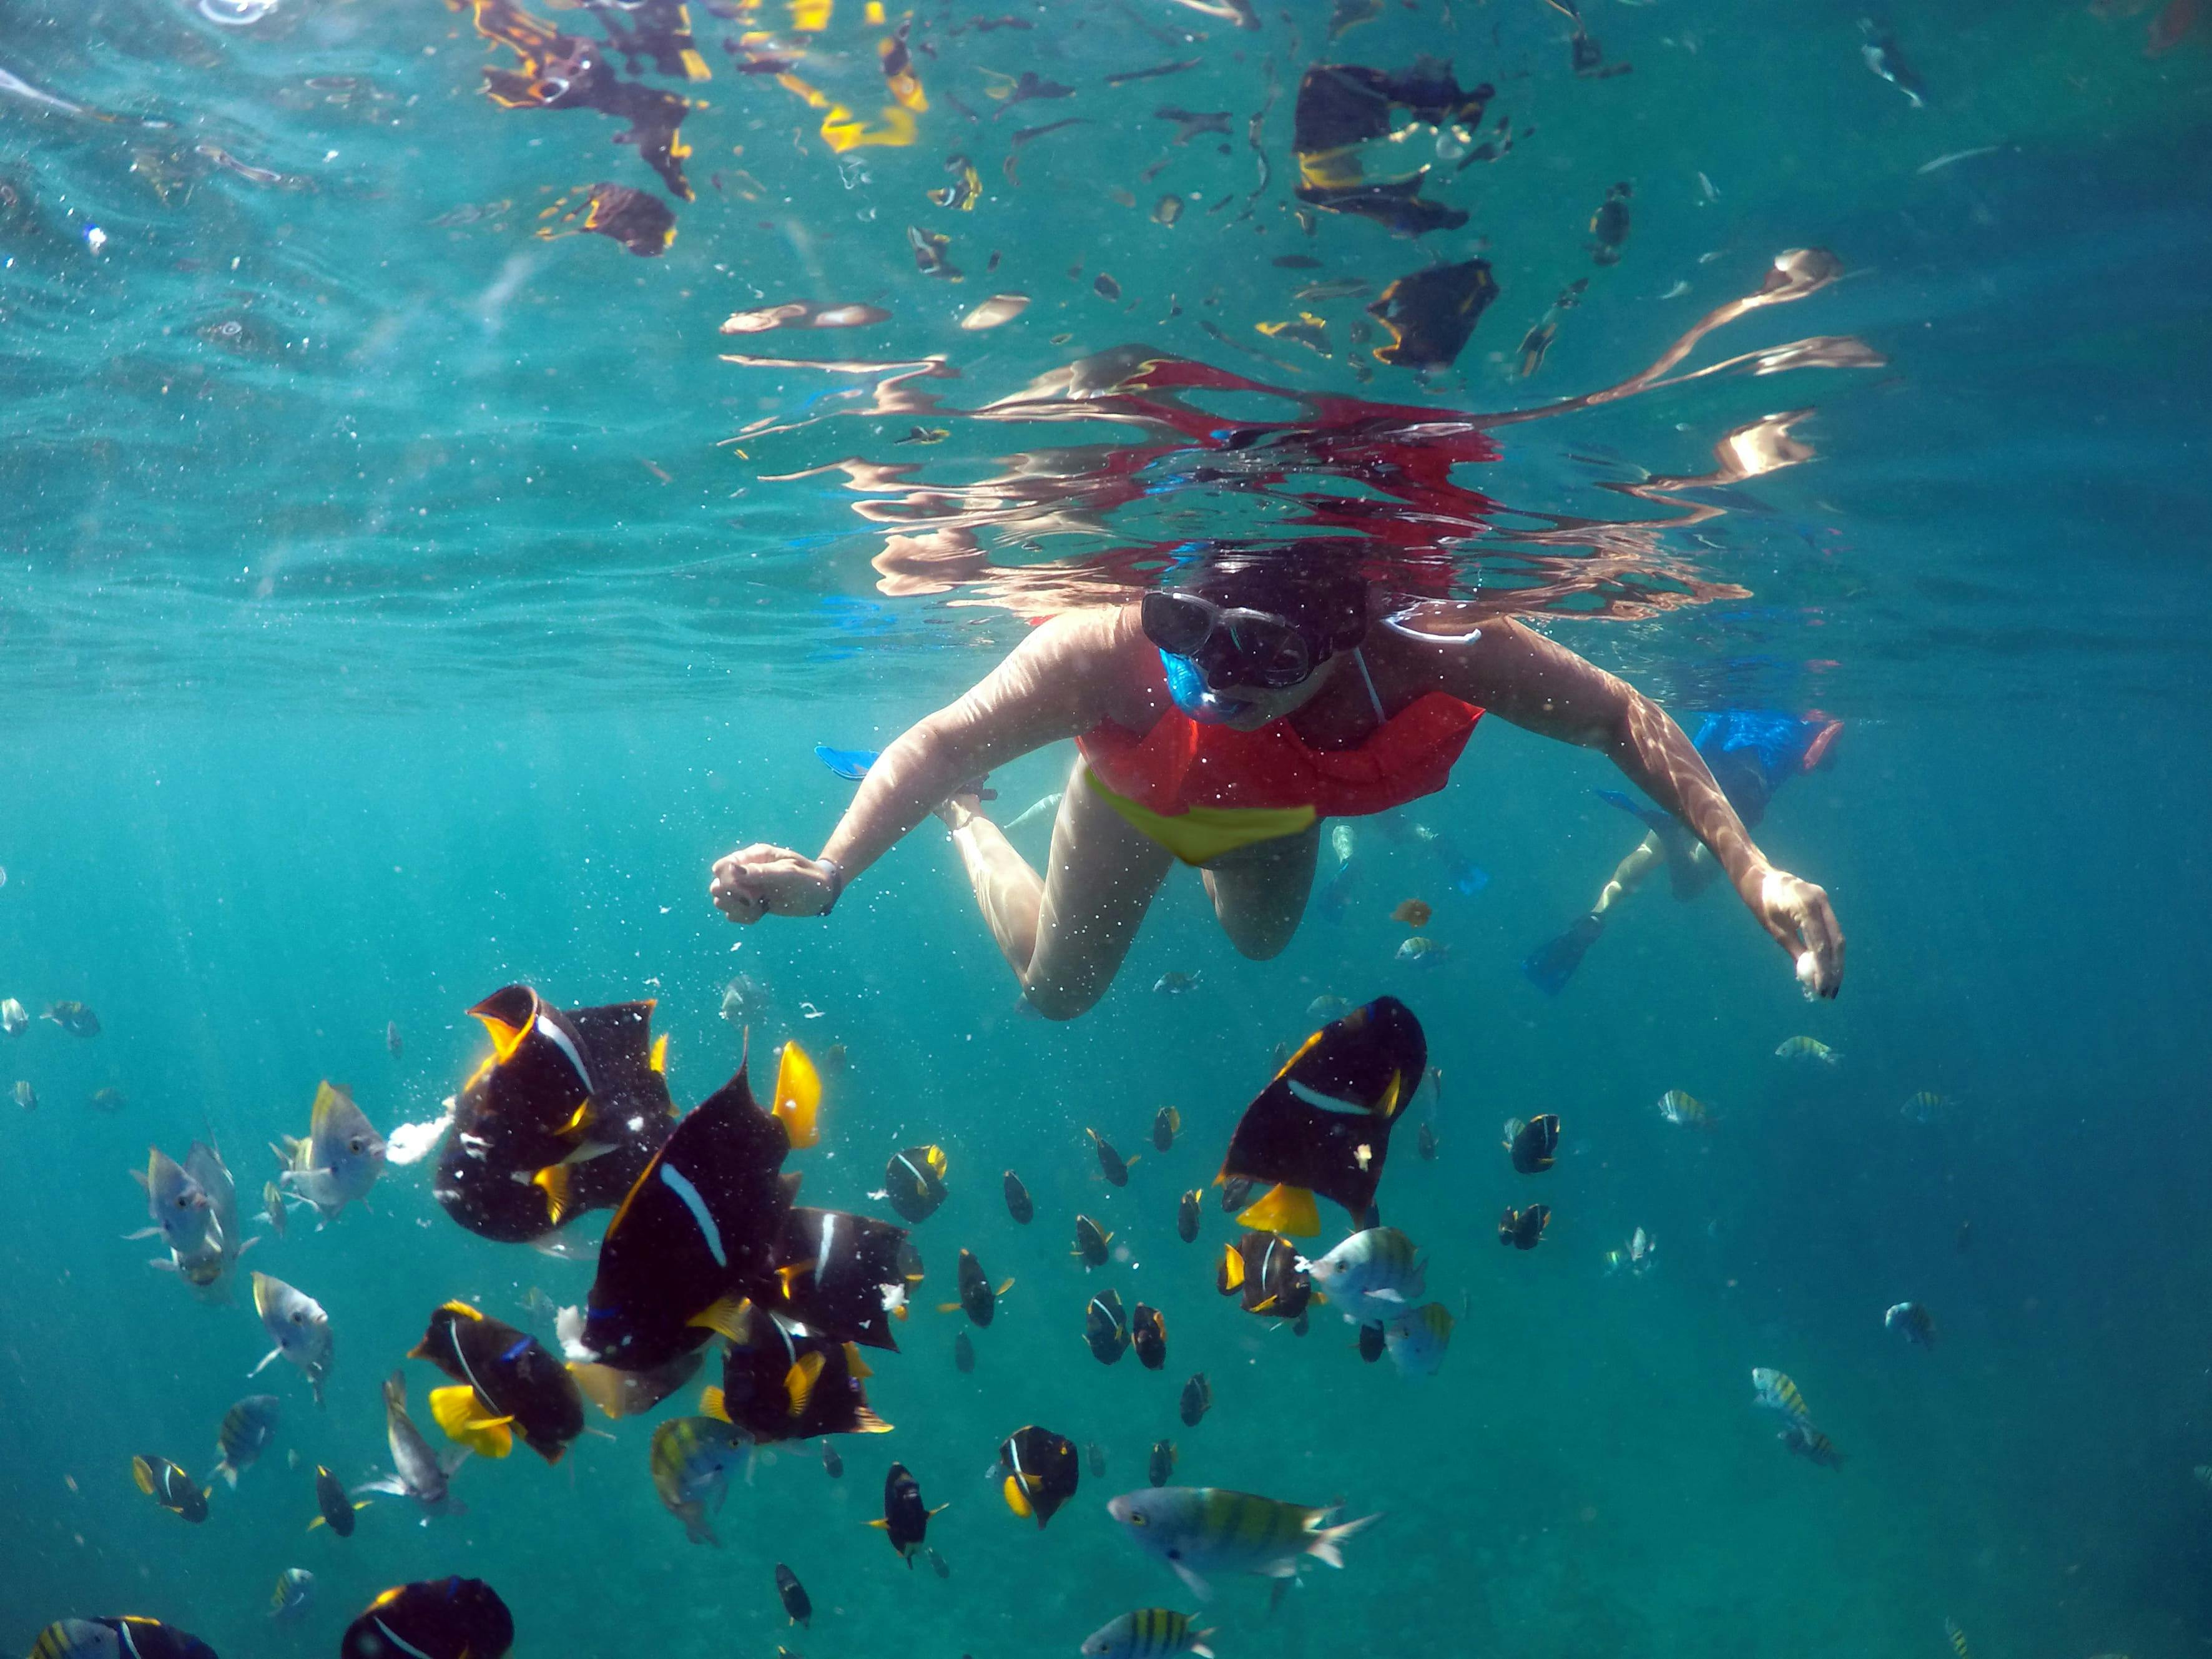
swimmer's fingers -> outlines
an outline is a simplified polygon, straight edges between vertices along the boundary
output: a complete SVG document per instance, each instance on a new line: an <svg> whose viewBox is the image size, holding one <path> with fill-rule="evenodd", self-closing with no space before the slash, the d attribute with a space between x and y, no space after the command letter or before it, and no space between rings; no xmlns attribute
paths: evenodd
<svg viewBox="0 0 2212 1659"><path fill-rule="evenodd" d="M739 925L750 925L766 915L771 906L763 878L779 864L796 860L797 854L767 844L753 844L717 860L713 867L709 887L709 898L729 920Z"/></svg>
<svg viewBox="0 0 2212 1659"><path fill-rule="evenodd" d="M1811 957L1813 965L1809 975L1801 963L1799 975L1808 994L1832 1000L1838 994L1844 971L1845 939L1825 890L1811 883L1801 883L1800 931L1804 942L1804 955Z"/></svg>
<svg viewBox="0 0 2212 1659"><path fill-rule="evenodd" d="M1758 914L1767 932L1796 961L1800 985L1807 995L1833 999L1839 992L1844 961L1844 938L1824 889L1781 871L1768 871L1760 883Z"/></svg>

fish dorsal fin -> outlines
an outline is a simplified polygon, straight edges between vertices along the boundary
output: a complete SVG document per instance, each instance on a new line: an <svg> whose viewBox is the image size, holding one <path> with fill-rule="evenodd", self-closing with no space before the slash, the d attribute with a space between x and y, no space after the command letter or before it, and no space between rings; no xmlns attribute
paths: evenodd
<svg viewBox="0 0 2212 1659"><path fill-rule="evenodd" d="M794 1418L802 1416L827 1362L824 1353L815 1351L802 1355L787 1372L785 1381L788 1414Z"/></svg>
<svg viewBox="0 0 2212 1659"><path fill-rule="evenodd" d="M1280 1067L1271 1082L1283 1080L1304 1056L1321 1042L1323 1032L1318 1030L1309 1036Z"/></svg>
<svg viewBox="0 0 2212 1659"><path fill-rule="evenodd" d="M1244 1227L1299 1237L1316 1237L1321 1231L1314 1194L1307 1189L1279 1184L1241 1212L1237 1220Z"/></svg>
<svg viewBox="0 0 2212 1659"><path fill-rule="evenodd" d="M1245 1279L1245 1266L1242 1254L1235 1244L1224 1246L1224 1255L1218 1278L1218 1287L1222 1294L1231 1294L1241 1289Z"/></svg>
<svg viewBox="0 0 2212 1659"><path fill-rule="evenodd" d="M468 1011L484 1026L494 1045L494 1064L503 1064L515 1054L536 1022L538 1001L536 993L526 986L516 985L495 993Z"/></svg>
<svg viewBox="0 0 2212 1659"><path fill-rule="evenodd" d="M771 1112L783 1125L791 1147L805 1150L819 1142L818 1114L822 1089L818 1068L799 1043L792 1039L784 1045L779 1062Z"/></svg>
<svg viewBox="0 0 2212 1659"><path fill-rule="evenodd" d="M480 1311L466 1303L456 1300L441 1304L441 1310L476 1322L482 1322L484 1316Z"/></svg>

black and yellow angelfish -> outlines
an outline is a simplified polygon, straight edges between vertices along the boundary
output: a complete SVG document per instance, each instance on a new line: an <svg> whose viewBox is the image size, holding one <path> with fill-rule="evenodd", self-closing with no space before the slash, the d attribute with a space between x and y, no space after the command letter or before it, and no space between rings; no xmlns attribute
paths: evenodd
<svg viewBox="0 0 2212 1659"><path fill-rule="evenodd" d="M137 1455L131 1459L132 1477L140 1490L154 1498L158 1504L191 1523L204 1522L209 1515L208 1500L211 1489L200 1487L180 1466L164 1457Z"/></svg>
<svg viewBox="0 0 2212 1659"><path fill-rule="evenodd" d="M786 1127L756 1104L742 1063L734 1078L685 1116L640 1174L607 1227L586 1308L580 1316L568 1310L561 1322L564 1345L572 1354L626 1370L652 1370L702 1345L713 1333L730 1334L729 1322L745 1299L745 1288L773 1275L792 1192L780 1171L790 1144Z"/></svg>
<svg viewBox="0 0 2212 1659"><path fill-rule="evenodd" d="M1387 995L1351 1012L1311 1035L1247 1108L1235 1131L1216 1182L1272 1182L1273 1187L1239 1216L1242 1225L1306 1237L1319 1234L1316 1194L1342 1205L1358 1226L1373 1225L1375 1194L1384 1167L1391 1128L1426 1072L1428 1049L1419 1021L1404 1004Z"/></svg>
<svg viewBox="0 0 2212 1659"><path fill-rule="evenodd" d="M195 1637L149 1617L127 1616L57 1621L40 1632L29 1659L216 1659L216 1651Z"/></svg>
<svg viewBox="0 0 2212 1659"><path fill-rule="evenodd" d="M811 1332L748 1303L733 1320L720 1385L702 1391L702 1414L738 1426L756 1444L843 1433L883 1433L892 1427L869 1407L862 1382L872 1374L857 1345Z"/></svg>
<svg viewBox="0 0 2212 1659"><path fill-rule="evenodd" d="M999 1448L999 1459L1004 1475L1002 1492L1007 1507L1018 1518L1035 1518L1041 1530L1076 1492L1080 1474L1075 1443L1062 1435L1033 1425L1015 1431Z"/></svg>
<svg viewBox="0 0 2212 1659"><path fill-rule="evenodd" d="M1237 1295L1245 1312L1295 1322L1304 1313L1313 1295L1311 1279L1291 1239L1282 1235L1257 1230L1245 1232L1236 1243L1225 1245L1217 1276L1217 1289L1222 1296Z"/></svg>
<svg viewBox="0 0 2212 1659"><path fill-rule="evenodd" d="M403 1585L382 1592L345 1631L339 1650L343 1659L503 1659L514 1640L512 1616L501 1597L482 1580L455 1577Z"/></svg>
<svg viewBox="0 0 2212 1659"><path fill-rule="evenodd" d="M533 1337L455 1300L441 1305L431 1316L426 1333L409 1357L430 1362L454 1380L454 1385L430 1391L433 1417L450 1437L481 1455L495 1459L507 1456L517 1437L549 1463L556 1463L584 1428L582 1395L573 1375Z"/></svg>

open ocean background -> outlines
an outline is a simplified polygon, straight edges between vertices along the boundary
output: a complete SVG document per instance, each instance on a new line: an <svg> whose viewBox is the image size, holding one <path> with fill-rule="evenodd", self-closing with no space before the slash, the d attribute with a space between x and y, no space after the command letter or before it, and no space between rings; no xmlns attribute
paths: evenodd
<svg viewBox="0 0 2212 1659"><path fill-rule="evenodd" d="M1192 1604L1103 1501L1143 1484L1151 1442L1171 1435L1181 1479L1386 1516L1269 1619L1258 1582L1223 1581L1206 1622L1221 1655L1512 1652L1517 1659L1942 1658L1954 1619L1980 1659L2183 1659L2212 1639L2212 1247L2203 972L2212 757L2204 482L2212 356L2212 26L2146 55L2159 13L2073 3L1893 4L1879 19L1926 86L1926 108L1867 70L1857 7L1588 1L1604 80L1570 73L1567 19L1536 0L1395 4L1331 42L1328 7L1298 0L1242 29L1164 0L913 14L930 106L913 146L851 152L769 78L732 72L738 23L692 11L714 74L684 125L696 199L664 257L539 238L540 210L597 180L656 186L613 122L588 112L505 111L477 89L502 58L436 0L291 0L220 27L186 0L0 0L0 996L82 999L106 1029L88 1042L35 1020L0 1059L38 1093L0 1155L0 1651L52 1619L149 1614L237 1656L320 1653L380 1588L461 1571L514 1608L519 1653L1065 1654L1133 1606ZM1518 963L1587 907L1635 836L1601 760L1486 722L1447 793L1401 814L1445 834L1492 878L1452 890L1430 854L1357 825L1353 897L1266 964L1220 940L1195 881L1170 881L1119 983L1067 1025L1024 1018L933 821L857 885L832 921L738 931L705 898L708 867L756 838L817 848L850 792L811 757L818 742L868 747L957 695L1022 635L987 585L897 592L849 468L910 466L897 488L946 488L1075 441L1066 428L939 422L933 447L897 444L928 410L854 416L721 447L745 424L876 379L731 364L721 351L877 362L945 355L947 404L972 409L1080 356L1142 341L1279 386L1441 409L1507 410L1620 381L1791 246L1833 250L1844 279L1723 332L1698 360L1852 334L1888 360L1875 369L1720 378L1504 428L1471 483L1513 512L1626 516L1601 480L1707 471L1724 434L1781 410L1815 453L1708 499L1654 553L1741 592L1632 615L1559 618L1553 636L1620 670L1691 724L1726 705L1819 708L1846 720L1835 763L1780 795L1759 839L1828 890L1850 937L1838 1002L1798 999L1786 963L1722 891L1680 905L1655 881L1555 1000ZM329 1310L337 1369L325 1410L295 1370L245 1375L266 1347L250 1305L202 1307L120 1236L144 1224L130 1169L211 1130L252 1199L324 1078L348 1084L380 1130L433 1116L484 1048L464 1010L515 979L566 1006L659 997L681 1105L720 1085L741 1034L719 1016L723 986L748 975L756 1058L793 1035L850 1061L799 1156L815 1204L866 1207L895 1149L946 1149L952 1195L915 1239L929 1268L902 1353L880 1358L871 1395L896 1431L844 1442L833 1483L810 1444L763 1457L700 1549L656 1502L634 1420L556 1467L472 1460L455 1479L466 1516L421 1524L380 1499L349 1540L303 1532L325 1462L349 1483L386 1462L379 1388L441 1300L460 1297L551 1339L521 1304L581 1300L589 1266L463 1232L430 1200L426 1164L319 1233L306 1213L248 1257ZM1411 1004L1443 1072L1434 1164L1399 1141L1381 1200L1462 1318L1430 1380L1361 1365L1350 1331L1267 1329L1214 1295L1228 1223L1174 1236L1315 997ZM1392 238L1326 216L1310 240L1293 222L1289 107L1321 61L1403 67L1427 51L1534 131L1432 192L1470 210L1464 229ZM1493 260L1501 295L1454 368L1354 380L1357 299L1328 313L1333 356L1255 332L1301 308L1292 288L1333 275L1377 286L1431 252ZM989 526L1002 569L1281 509L1187 489L1173 507ZM276 1448L188 1528L131 1484L133 1452L205 1475L223 1411L261 1389L283 1400ZM1000 1438L1030 1421L1098 1442L1110 1468L1040 1534L988 1480ZM864 1525L895 1456L951 1508L930 1529L951 1575L908 1570ZM1168 1367L1097 1366L1079 1338L1091 1290L1165 1313ZM1847 1461L1837 1473L1792 1458L1748 1370L1796 1379ZM1018 1282L960 1376L951 1361L957 1250ZM846 332L716 333L731 310L805 298L891 313ZM866 88L884 32L837 0L824 77ZM1633 228L1617 265L1593 266L1587 220L1615 180L1633 180ZM1401 899L1428 898L1450 950L1427 970L1395 961ZM1517 1177L1500 1123L1555 1111L1557 1168ZM1530 379L1516 343L1579 276L1592 278ZM1502 1252L1493 1218L1508 1202L1554 1206L1542 1248ZM984 181L973 214L933 207L945 153L971 154ZM1066 1255L1079 1209L1115 1230L1117 1261L1089 1276ZM993 780L1010 811L1059 787L1064 752ZM957 285L918 271L904 228L933 228L969 273ZM316 1604L295 1624L263 1612L278 1571L316 1573ZM1228 135L1175 146L1160 105L1235 112ZM771 1566L788 1561L812 1593L811 1631L785 1633ZM996 118L988 70L1073 89ZM1143 1154L1125 1190L1100 1182L1083 1129ZM1022 318L967 334L955 319L993 292L1032 299ZM1677 1130L1655 1103L1679 1086L1711 1103L1711 1133ZM1906 1297L1942 1328L1929 1352L1881 1323ZM1843 1051L1832 1069L1772 1057L1802 1032ZM1637 1227L1656 1237L1656 1267L1607 1276ZM1183 1378L1204 1370L1212 1414L1176 1419ZM1197 67L1115 89L1106 74L1195 58ZM1020 1229L999 1196L1018 1170L1037 1202ZM1184 1139L1165 1155L1146 1133L1178 1105ZM1194 204L1171 227L1147 216L1176 189ZM1153 994L1170 970L1200 973L1186 996Z"/></svg>

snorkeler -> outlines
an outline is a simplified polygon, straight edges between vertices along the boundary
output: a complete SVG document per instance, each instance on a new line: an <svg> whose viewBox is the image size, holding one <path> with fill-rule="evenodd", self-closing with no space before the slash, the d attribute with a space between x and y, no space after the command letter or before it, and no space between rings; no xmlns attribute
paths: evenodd
<svg viewBox="0 0 2212 1659"><path fill-rule="evenodd" d="M1693 744L1746 830L1758 827L1775 792L1791 779L1829 762L1842 721L1815 714L1803 719L1772 711L1737 709L1705 716ZM1638 887L1655 865L1665 862L1675 898L1686 902L1705 891L1720 872L1715 862L1674 817L1613 791L1599 791L1600 797L1648 824L1650 830L1638 846L1620 860L1589 910L1522 961L1522 974L1547 994L1557 995L1572 976L1590 945L1601 935L1611 908Z"/></svg>
<svg viewBox="0 0 2212 1659"><path fill-rule="evenodd" d="M1708 847L1755 918L1793 957L1806 994L1834 996L1843 976L1844 941L1824 890L1767 863L1691 742L1656 705L1617 678L1509 617L1468 622L1465 606L1431 602L1401 609L1360 574L1355 544L1316 541L1272 550L1211 549L1184 562L1175 581L1127 605L1074 610L1045 621L973 690L909 728L876 759L818 859L770 844L746 845L714 863L709 896L735 922L829 913L845 888L933 811L947 823L986 921L1031 1005L1049 1018L1069 1018L1092 1007L1111 982L1161 882L1176 860L1200 867L1219 923L1241 954L1264 960L1288 945L1306 907L1323 818L1376 814L1441 789L1482 714L1610 755L1626 775ZM1069 738L1079 751L1055 819L1046 873L1041 878L978 806L973 780L1021 756Z"/></svg>

